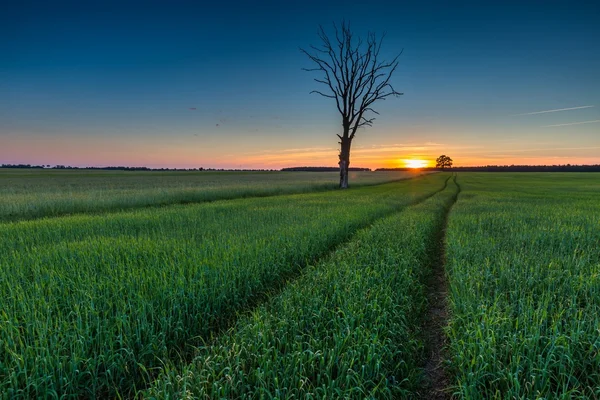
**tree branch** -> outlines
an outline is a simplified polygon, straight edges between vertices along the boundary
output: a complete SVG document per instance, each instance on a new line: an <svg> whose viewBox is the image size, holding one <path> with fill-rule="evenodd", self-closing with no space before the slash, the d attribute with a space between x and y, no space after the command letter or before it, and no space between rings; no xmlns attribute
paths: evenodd
<svg viewBox="0 0 600 400"><path fill-rule="evenodd" d="M343 134L337 136L342 140L346 138L352 140L358 128L372 125L376 118L367 116L371 114L380 115L373 107L374 103L392 96L399 96L403 94L396 91L390 81L399 64L398 60L403 50L390 61L381 60L380 54L385 33L379 38L373 33L368 33L365 42L360 38L355 40L349 24L343 21L340 26L333 24L334 31L333 42L326 33L323 27L319 26L318 35L321 41L321 47L311 46L312 54L305 50L299 49L317 66L313 68L302 68L307 71L322 71L324 76L314 80L326 86L329 93L315 90L311 92L329 98L335 99L337 108L342 117Z"/></svg>

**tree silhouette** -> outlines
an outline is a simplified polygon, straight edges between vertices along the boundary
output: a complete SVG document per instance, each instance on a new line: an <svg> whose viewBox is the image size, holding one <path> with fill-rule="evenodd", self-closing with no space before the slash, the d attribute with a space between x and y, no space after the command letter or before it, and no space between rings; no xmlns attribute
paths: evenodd
<svg viewBox="0 0 600 400"><path fill-rule="evenodd" d="M451 168L453 163L453 160L449 157L445 155L440 155L436 160L436 168L441 168L442 170L446 168L446 167Z"/></svg>
<svg viewBox="0 0 600 400"><path fill-rule="evenodd" d="M372 114L380 114L373 109L373 104L390 96L398 96L402 94L394 90L390 82L392 76L398 65L398 59L402 51L389 62L380 60L380 52L384 34L378 39L374 33L369 33L364 41L360 38L355 40L348 23L343 22L339 28L334 23L335 37L331 40L320 25L318 35L321 40L321 47L309 46L313 53L300 49L307 57L317 65L313 68L302 68L307 71L316 71L324 73L322 77L314 80L326 87L324 92L317 90L311 92L335 100L337 108L342 117L342 135L338 134L340 147L339 159L340 175L340 188L348 188L348 170L350 163L350 151L352 142L358 129L362 127L371 126L375 119Z"/></svg>

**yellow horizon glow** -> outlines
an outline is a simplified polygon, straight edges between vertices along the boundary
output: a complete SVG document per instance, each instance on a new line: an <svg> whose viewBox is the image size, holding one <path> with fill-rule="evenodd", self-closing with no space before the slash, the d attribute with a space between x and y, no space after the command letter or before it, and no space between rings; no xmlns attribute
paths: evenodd
<svg viewBox="0 0 600 400"><path fill-rule="evenodd" d="M428 160L420 159L404 159L402 161L407 168L416 169L427 167L429 163Z"/></svg>
<svg viewBox="0 0 600 400"><path fill-rule="evenodd" d="M224 142L211 141L203 142L193 135L168 139L157 135L148 137L142 143L138 137L123 137L111 132L105 135L90 135L79 137L73 134L48 135L29 132L0 132L3 140L0 149L0 164L59 164L79 167L126 166L145 166L153 168L197 168L250 169L276 169L301 166L324 166L337 167L339 150L335 144L319 144L303 147L299 145L290 147L245 142L234 147ZM434 143L412 142L408 144L384 144L354 148L351 154L351 166L375 169L400 167L416 169L434 166L436 157L443 153L452 157L456 166L517 165L585 165L600 164L598 146L578 147L534 147L530 144L528 149L515 149L510 146L489 150L485 146L472 144L447 146Z"/></svg>

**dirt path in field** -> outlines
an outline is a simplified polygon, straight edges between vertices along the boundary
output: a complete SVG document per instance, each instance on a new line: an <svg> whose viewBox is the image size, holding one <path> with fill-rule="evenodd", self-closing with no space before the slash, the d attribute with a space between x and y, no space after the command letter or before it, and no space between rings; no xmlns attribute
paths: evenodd
<svg viewBox="0 0 600 400"><path fill-rule="evenodd" d="M451 399L449 389L451 382L443 364L445 357L446 336L443 330L449 320L448 301L448 282L445 269L446 261L446 230L450 211L457 199L460 189L455 175L454 181L459 188L452 204L446 214L441 228L435 238L436 246L435 251L432 255L432 264L433 272L426 286L429 307L426 314L423 329L425 337L425 346L427 353L427 358L424 366L425 386L421 395L422 399L434 400Z"/></svg>

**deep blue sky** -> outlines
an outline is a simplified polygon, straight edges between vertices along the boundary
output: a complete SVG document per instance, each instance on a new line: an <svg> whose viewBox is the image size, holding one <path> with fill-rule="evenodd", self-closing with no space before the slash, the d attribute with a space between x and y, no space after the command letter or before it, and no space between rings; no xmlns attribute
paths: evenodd
<svg viewBox="0 0 600 400"><path fill-rule="evenodd" d="M598 2L410 2L338 1L194 2L16 1L2 7L0 27L0 163L31 163L85 165L126 165L232 167L278 167L302 164L335 166L340 119L332 101L308 93L317 87L312 75L300 69L311 65L298 48L318 44L317 27L346 19L358 36L370 31L387 32L383 50L390 58L404 48L393 86L406 95L378 104L380 114L373 127L359 133L354 145L353 166L398 166L404 158L432 158L442 153L452 154L458 164L600 163L600 6ZM521 114L585 106L578 109L525 115Z"/></svg>

